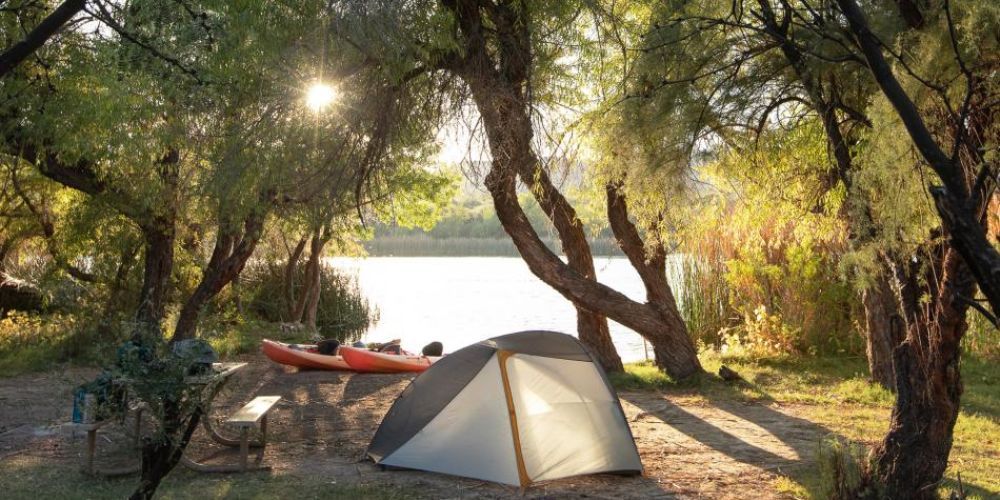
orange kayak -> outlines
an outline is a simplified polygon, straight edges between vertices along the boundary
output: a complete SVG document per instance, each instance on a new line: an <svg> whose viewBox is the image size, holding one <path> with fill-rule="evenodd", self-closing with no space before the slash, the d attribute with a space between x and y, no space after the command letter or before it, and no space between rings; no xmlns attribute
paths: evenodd
<svg viewBox="0 0 1000 500"><path fill-rule="evenodd" d="M343 357L339 355L325 355L319 354L315 345L290 344L264 339L262 343L262 351L271 360L278 363L295 367L328 370L351 370L352 368L345 362Z"/></svg>
<svg viewBox="0 0 1000 500"><path fill-rule="evenodd" d="M400 355L381 353L364 349L345 346L341 346L339 351L343 358L352 369L358 372L379 373L420 372L424 371L440 358L414 355Z"/></svg>

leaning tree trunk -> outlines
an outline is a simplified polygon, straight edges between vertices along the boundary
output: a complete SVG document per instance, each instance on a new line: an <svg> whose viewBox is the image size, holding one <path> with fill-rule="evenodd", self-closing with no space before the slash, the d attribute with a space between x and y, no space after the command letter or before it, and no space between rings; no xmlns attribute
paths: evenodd
<svg viewBox="0 0 1000 500"><path fill-rule="evenodd" d="M596 272L590 247L585 236L583 225L572 206L553 184L547 172L536 163L532 168L520 172L521 179L531 190L540 206L552 222L559 236L570 267L585 277L596 281ZM607 318L602 314L588 309L578 304L574 304L577 314L577 330L580 341L587 346L605 370L611 372L620 372L625 370L611 338Z"/></svg>
<svg viewBox="0 0 1000 500"><path fill-rule="evenodd" d="M487 187L493 199L498 218L532 272L579 307L598 312L634 330L650 342L656 354L656 364L674 378L683 379L703 372L694 346L678 316L673 322L663 316L656 305L637 303L618 292L584 275L565 263L547 248L538 236L519 204L516 191L516 173L533 167L518 166L520 161L535 166L538 162L530 146L531 127L525 113L497 111L511 109L505 106L494 109L488 104L480 106L494 158L492 167L487 179ZM473 89L477 100L482 100L483 94Z"/></svg>
<svg viewBox="0 0 1000 500"><path fill-rule="evenodd" d="M666 249L659 239L649 251L637 228L630 219L626 200L619 183L609 183L606 187L607 212L610 226L619 246L639 275L645 289L648 304L659 314L665 324L669 326L668 332L678 340L674 343L681 343L683 339L688 339L684 348L690 351L691 355L696 355L693 343L690 339L688 328L680 313L666 275ZM653 345L654 355L659 358L671 355L663 350L665 344Z"/></svg>
<svg viewBox="0 0 1000 500"><path fill-rule="evenodd" d="M34 53L60 30L77 14L86 7L86 0L66 0L49 14L30 32L21 40L0 54L0 78L5 76Z"/></svg>
<svg viewBox="0 0 1000 500"><path fill-rule="evenodd" d="M902 292L904 311L916 312L908 316L906 340L893 351L896 397L888 433L872 452L872 479L886 489L882 492L886 498L937 499L936 489L947 466L962 389L959 366L960 354L960 341L967 328L966 319L967 305L958 298L974 295L976 288L974 279L956 250L938 244L924 274L925 286L911 278Z"/></svg>
<svg viewBox="0 0 1000 500"><path fill-rule="evenodd" d="M245 220L242 234L220 228L212 255L203 273L202 279L194 291L182 307L171 341L172 342L195 337L199 315L206 304L226 286L239 276L261 237L265 213L253 213Z"/></svg>
<svg viewBox="0 0 1000 500"><path fill-rule="evenodd" d="M611 288L582 276L563 262L560 258L550 251L538 236L517 200L514 176L495 166L485 180L493 198L498 217L531 271L546 283L571 301L589 309L600 311L612 319L637 332L652 344L657 353L656 364L674 378L683 379L703 372L690 338L677 336L676 325L668 323L652 305L638 303Z"/></svg>
<svg viewBox="0 0 1000 500"><path fill-rule="evenodd" d="M703 373L690 338L679 335L652 305L639 303L583 274L563 261L543 243L519 204L516 189L518 175L527 183L534 182L541 170L532 148L533 130L530 115L530 78L533 62L530 12L521 3L490 4L490 9L478 2L456 1L441 4L454 14L461 37L462 48L442 55L439 66L461 78L468 86L483 122L492 158L491 169L485 180L499 220L532 273L569 300L576 306L612 319L637 332L658 348L657 364L672 376L679 379Z"/></svg>

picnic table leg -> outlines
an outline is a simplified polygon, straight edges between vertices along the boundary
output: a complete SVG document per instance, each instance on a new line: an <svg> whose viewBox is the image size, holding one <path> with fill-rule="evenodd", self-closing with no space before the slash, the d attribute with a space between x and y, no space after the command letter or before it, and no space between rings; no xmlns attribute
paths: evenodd
<svg viewBox="0 0 1000 500"><path fill-rule="evenodd" d="M135 449L140 449L141 425L142 409L138 408L135 412L134 428L134 432L133 445Z"/></svg>
<svg viewBox="0 0 1000 500"><path fill-rule="evenodd" d="M261 439L260 440L260 449L258 455L256 459L256 464L259 465L262 461L267 442L267 415L265 414L262 418L260 422Z"/></svg>
<svg viewBox="0 0 1000 500"><path fill-rule="evenodd" d="M236 447L241 445L241 441L239 438L235 439L226 437L219 432L212 423L208 413L206 413L205 418L202 419L202 426L214 441L225 446ZM255 448L264 446L261 441L249 442L249 446Z"/></svg>
<svg viewBox="0 0 1000 500"><path fill-rule="evenodd" d="M249 449L248 442L249 437L248 434L248 427L244 426L245 427L241 427L240 434L240 467L242 471L246 471L248 464L248 453Z"/></svg>
<svg viewBox="0 0 1000 500"><path fill-rule="evenodd" d="M87 430L87 437L85 461L85 472L88 474L93 474L94 470L94 458L96 450L96 429Z"/></svg>

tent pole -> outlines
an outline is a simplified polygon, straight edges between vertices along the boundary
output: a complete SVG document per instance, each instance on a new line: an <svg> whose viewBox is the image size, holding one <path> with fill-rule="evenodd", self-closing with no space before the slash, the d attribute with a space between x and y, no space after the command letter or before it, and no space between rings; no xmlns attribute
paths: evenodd
<svg viewBox="0 0 1000 500"><path fill-rule="evenodd" d="M508 376L506 363L507 359L515 353L511 351L499 350L497 356L508 409L509 420L511 428L518 472L522 496L525 490L531 482L526 470L522 453L518 429L516 413Z"/></svg>

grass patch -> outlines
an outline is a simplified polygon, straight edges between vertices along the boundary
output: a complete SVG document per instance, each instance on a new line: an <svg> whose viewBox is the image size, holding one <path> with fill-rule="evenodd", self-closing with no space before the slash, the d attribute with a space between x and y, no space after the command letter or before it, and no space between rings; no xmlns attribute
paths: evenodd
<svg viewBox="0 0 1000 500"><path fill-rule="evenodd" d="M198 474L178 468L168 476L158 490L156 497L165 500L198 499L249 499L262 500L292 498L303 499L353 499L400 500L419 497L414 491L386 485L367 485L335 484L336 478L326 476L316 477L303 477L292 475L273 475L265 473L249 473L225 475ZM0 463L0 491L4 492L4 498L17 499L42 498L55 498L71 500L125 498L133 491L137 483L137 478L101 479L88 477L71 468L39 462L22 462L14 466L9 462Z"/></svg>
<svg viewBox="0 0 1000 500"><path fill-rule="evenodd" d="M674 398L701 398L710 403L730 401L795 405L795 413L854 443L870 446L878 442L887 431L894 394L868 381L866 360L857 358L803 358L785 357L762 359L723 357L704 353L700 358L706 371L714 374L722 363L739 373L747 382L727 383L712 374L680 382L675 381L648 362L628 364L624 373L610 375L613 386L622 391L660 390ZM994 360L966 355L961 362L965 389L962 399L962 409L955 427L954 442L946 475L940 490L943 498L956 489L960 472L964 489L971 499L1000 498L1000 454L995 450L1000 449L1000 373ZM805 468L780 478L774 484L775 490L797 498L822 498L832 484L819 475L816 468Z"/></svg>

